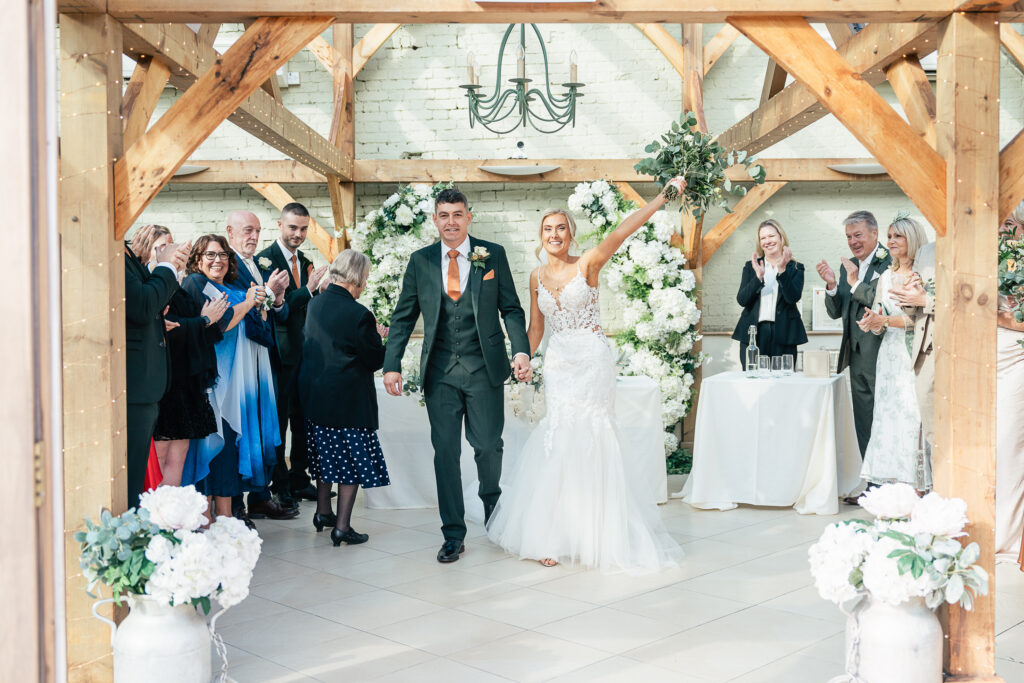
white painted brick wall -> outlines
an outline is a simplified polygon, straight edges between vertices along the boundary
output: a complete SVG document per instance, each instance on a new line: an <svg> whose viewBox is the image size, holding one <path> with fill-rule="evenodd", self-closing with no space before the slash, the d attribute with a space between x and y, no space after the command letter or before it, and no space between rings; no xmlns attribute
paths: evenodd
<svg viewBox="0 0 1024 683"><path fill-rule="evenodd" d="M497 46L505 27L478 25L410 25L401 27L360 73L356 81L356 152L358 158L397 158L404 152L419 152L426 158L503 158L511 154L518 139L532 158L609 158L643 156L643 147L678 116L681 105L681 81L662 54L632 25L541 25L555 82L567 78L569 51L578 51L580 79L588 84L578 109L576 126L551 136L520 130L503 137L469 126L460 84L465 78L467 53L472 50L483 67L482 84L493 85ZM808 266L804 303L805 321L810 322L810 288L820 284L812 264L825 257L835 266L847 251L841 221L851 210L870 209L884 222L902 208L914 208L893 183L801 183L788 186L774 196L723 245L705 269L705 323L707 330L731 330L740 311L734 299L743 262L751 257L756 223L768 216L778 219L787 231L796 257ZM572 184L470 184L463 187L475 208L474 234L506 245L525 306L528 274L537 263L534 252L539 215L546 207L564 205ZM174 186L167 187L145 211L138 224L154 222L169 226L180 239L222 229L230 210L246 208L261 216L267 245L276 237L274 208L248 186ZM705 79L705 112L712 131L722 131L757 107L767 58L745 38L738 39ZM331 78L307 50L290 60L286 70L300 72L301 85L282 89L286 105L315 129L326 134L332 116ZM867 156L865 149L839 124L829 116L762 153L764 157ZM284 155L226 122L193 154L196 159L279 159ZM1004 145L1024 126L1024 77L1004 55L1001 72L1000 139ZM326 227L333 223L326 187L294 185L287 188ZM357 217L376 207L395 188L366 183L357 187ZM539 50L528 38L527 76L541 79ZM225 26L217 45L223 48L239 28ZM606 325L615 331L619 319L606 303ZM167 89L158 113L170 106L178 94ZM653 195L655 186L641 184L636 189L645 196ZM509 46L505 65L515 69L514 49ZM878 88L887 101L896 102L890 87ZM704 34L707 41L721 26L707 25ZM704 223L710 227L722 214L712 212ZM306 250L319 264L322 259L309 244ZM355 31L357 40L370 27L361 25ZM678 39L678 25L666 28Z"/></svg>

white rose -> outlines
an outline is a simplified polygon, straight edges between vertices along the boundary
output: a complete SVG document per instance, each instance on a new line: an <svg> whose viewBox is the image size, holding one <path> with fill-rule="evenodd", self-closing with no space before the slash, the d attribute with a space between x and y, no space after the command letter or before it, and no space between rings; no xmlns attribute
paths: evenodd
<svg viewBox="0 0 1024 683"><path fill-rule="evenodd" d="M163 562L170 558L174 544L164 536L158 535L151 538L146 548L145 553L146 558L153 562L158 564Z"/></svg>
<svg viewBox="0 0 1024 683"><path fill-rule="evenodd" d="M399 206L395 213L395 221L398 225L407 226L411 225L413 222L415 217L412 210L408 206L403 204L404 205Z"/></svg>
<svg viewBox="0 0 1024 683"><path fill-rule="evenodd" d="M964 526L969 522L966 513L967 505L965 501L958 498L946 499L932 491L917 501L911 513L908 528L908 533L915 534L922 533L953 538L965 535Z"/></svg>
<svg viewBox="0 0 1024 683"><path fill-rule="evenodd" d="M859 505L873 515L881 519L900 519L909 517L914 508L920 500L914 488L908 484L902 483L894 483L880 486L866 491L858 500Z"/></svg>
<svg viewBox="0 0 1024 683"><path fill-rule="evenodd" d="M193 485L182 487L162 486L141 495L139 507L149 512L149 519L162 529L173 531L182 529L190 531L198 528L207 521L203 513L207 510L207 499L196 491Z"/></svg>
<svg viewBox="0 0 1024 683"><path fill-rule="evenodd" d="M384 208L389 208L399 202L400 198L399 193L394 193L387 198L383 203Z"/></svg>

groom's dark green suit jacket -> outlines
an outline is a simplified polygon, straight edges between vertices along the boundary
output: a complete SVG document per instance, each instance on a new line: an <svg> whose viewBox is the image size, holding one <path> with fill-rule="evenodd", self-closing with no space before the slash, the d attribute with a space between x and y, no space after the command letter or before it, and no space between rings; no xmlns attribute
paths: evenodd
<svg viewBox="0 0 1024 683"><path fill-rule="evenodd" d="M499 314L505 322L513 354L530 353L524 314L517 294L504 248L497 244L470 237L470 254L477 247L484 247L490 253L482 268L471 261L469 281L461 297L470 297L477 335L489 380L496 387L510 376L510 360L505 349L505 334L499 321ZM402 358L418 317L422 314L424 322L424 338L420 364L421 377L426 380L430 357L437 335L443 297L442 246L440 242L412 253L403 280L402 290L392 317L383 370L387 372L400 372Z"/></svg>

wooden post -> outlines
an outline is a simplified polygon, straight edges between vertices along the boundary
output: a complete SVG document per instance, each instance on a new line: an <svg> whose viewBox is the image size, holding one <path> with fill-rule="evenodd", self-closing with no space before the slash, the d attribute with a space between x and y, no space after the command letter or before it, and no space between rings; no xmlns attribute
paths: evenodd
<svg viewBox="0 0 1024 683"><path fill-rule="evenodd" d="M981 564L994 583L995 448L997 256L998 196L999 42L996 14L954 13L940 24L937 100L937 148L946 160L947 233L936 245L935 418L934 482L937 492L966 500L969 537L981 545ZM949 673L957 680L991 679L994 675L994 584L990 583L989 595L975 600L973 612L950 607L948 621Z"/></svg>
<svg viewBox="0 0 1024 683"><path fill-rule="evenodd" d="M103 507L118 513L126 508L125 355L123 245L114 239L113 170L115 159L121 158L122 124L120 119L122 26L107 15L62 15L60 19L61 154L60 219L62 257L65 525L67 623L68 627L68 681L108 681L112 675L109 628L91 616L92 599L84 591L86 584L78 563L79 547L72 537L86 515L96 518Z"/></svg>
<svg viewBox="0 0 1024 683"><path fill-rule="evenodd" d="M54 681L54 584L52 500L48 464L50 449L50 402L49 294L46 190L55 182L45 151L46 120L45 99L55 85L45 70L46 34L54 29L44 22L43 2L22 2L8 4L0 12L0 59L5 66L7 106L0 109L0 135L5 153L5 166L0 184L0 205L19 220L5 222L0 228L4 243L9 246L5 268L12 290L21 293L7 300L7 324L0 333L0 354L5 359L0 373L4 394L0 416L0 428L6 448L0 480L0 499L5 503L5 530L0 535L0 561L5 582L9 587L0 623L0 681Z"/></svg>
<svg viewBox="0 0 1024 683"><path fill-rule="evenodd" d="M703 24L684 24L681 28L684 70L682 101L683 111L692 111L696 113L699 129L706 134L708 130L703 110L703 81L704 69ZM687 261L687 265L694 273L697 291L697 307L702 311L702 297L701 292L703 277L702 241L703 221L695 219L689 211L683 210L681 214L681 225L683 236L683 250ZM697 405L703 372L699 366L695 371L694 382L691 389L692 400L690 410L684 420L682 430L683 441L691 441L696 419ZM702 352L702 344L699 340L694 343L692 352L699 356ZM702 319L696 324L696 331L699 336L702 331Z"/></svg>
<svg viewBox="0 0 1024 683"><path fill-rule="evenodd" d="M334 116L329 138L343 153L355 158L353 24L335 24L332 29L334 57L332 73L334 82ZM345 228L356 220L354 203L355 187L354 182L343 182L336 176L328 176L328 187L334 220L334 230L342 232L341 237L335 238L334 255L347 247L348 237Z"/></svg>

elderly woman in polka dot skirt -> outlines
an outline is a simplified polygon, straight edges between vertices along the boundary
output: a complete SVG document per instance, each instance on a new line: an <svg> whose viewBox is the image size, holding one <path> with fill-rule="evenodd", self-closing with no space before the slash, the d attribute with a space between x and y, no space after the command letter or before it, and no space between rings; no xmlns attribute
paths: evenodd
<svg viewBox="0 0 1024 683"><path fill-rule="evenodd" d="M365 287L370 265L368 257L358 251L344 250L332 263L328 272L330 285L309 303L305 325L302 364L299 375L299 395L306 420L311 473L317 481L318 500L313 522L317 532L330 525L333 545L365 543L369 537L353 530L350 521L358 485L368 488L390 485L389 475L376 433L379 419L373 373L382 367L384 356L383 338L388 330L377 323L372 313L356 301ZM339 486L337 513L332 513L330 507L331 488L336 482Z"/></svg>

